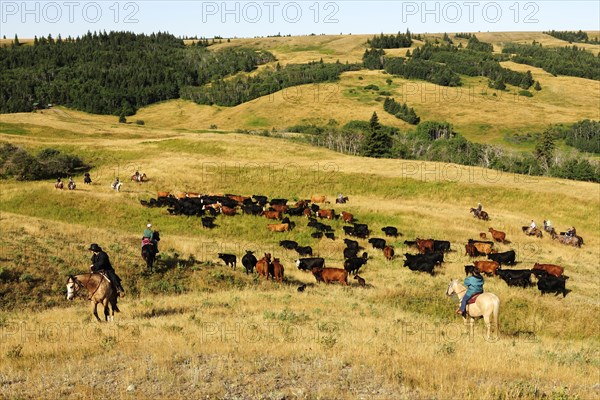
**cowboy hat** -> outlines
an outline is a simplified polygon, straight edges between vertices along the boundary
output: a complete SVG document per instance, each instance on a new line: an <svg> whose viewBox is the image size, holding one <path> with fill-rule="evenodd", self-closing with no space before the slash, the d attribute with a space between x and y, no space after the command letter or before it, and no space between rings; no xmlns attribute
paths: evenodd
<svg viewBox="0 0 600 400"><path fill-rule="evenodd" d="M97 252L102 250L100 246L98 244L94 243L92 244L91 244L88 250L92 251Z"/></svg>

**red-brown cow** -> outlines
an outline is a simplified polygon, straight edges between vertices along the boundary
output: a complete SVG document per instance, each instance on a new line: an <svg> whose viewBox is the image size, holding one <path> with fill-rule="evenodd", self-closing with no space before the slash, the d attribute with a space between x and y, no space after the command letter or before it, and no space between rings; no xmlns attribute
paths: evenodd
<svg viewBox="0 0 600 400"><path fill-rule="evenodd" d="M281 218L281 212L279 211L274 210L272 211L264 211L260 214L263 215L269 219L276 219L280 220Z"/></svg>
<svg viewBox="0 0 600 400"><path fill-rule="evenodd" d="M284 271L284 267L283 266L280 262L279 258L274 258L272 265L273 269L273 278L278 282L283 282Z"/></svg>
<svg viewBox="0 0 600 400"><path fill-rule="evenodd" d="M323 268L321 269L317 268L313 268L311 271L315 277L318 282L324 282L328 284L336 281L341 283L344 285L348 285L347 279L348 273L345 269L331 268Z"/></svg>
<svg viewBox="0 0 600 400"><path fill-rule="evenodd" d="M354 219L353 214L352 214L348 212L342 211L341 214L342 220L347 223L352 223Z"/></svg>
<svg viewBox="0 0 600 400"><path fill-rule="evenodd" d="M255 266L257 273L261 276L265 276L268 281L269 271L269 270L271 263L271 254L269 253L265 253L263 258L257 261L256 268Z"/></svg>
<svg viewBox="0 0 600 400"><path fill-rule="evenodd" d="M277 204L273 204L275 205L271 205L271 209L272 208L277 211L278 211L283 214L284 212L285 214L288 210L288 206L287 205Z"/></svg>
<svg viewBox="0 0 600 400"><path fill-rule="evenodd" d="M326 199L326 196L322 195L312 195L311 198L311 202L316 203L325 203Z"/></svg>
<svg viewBox="0 0 600 400"><path fill-rule="evenodd" d="M326 210L322 209L321 209L317 211L317 216L320 218L333 219L335 216L335 210L331 209Z"/></svg>
<svg viewBox="0 0 600 400"><path fill-rule="evenodd" d="M558 277L562 276L564 272L564 268L561 266L550 264L543 264L535 263L532 269L535 270L543 270L547 272L547 273L555 276Z"/></svg>
<svg viewBox="0 0 600 400"><path fill-rule="evenodd" d="M228 195L227 197L235 201L240 205L245 204L243 203L251 198L249 197L237 195Z"/></svg>
<svg viewBox="0 0 600 400"><path fill-rule="evenodd" d="M496 276L497 274L496 270L498 269L499 265L499 263L495 261L475 261L474 264L477 269L482 273L484 273L489 276Z"/></svg>
<svg viewBox="0 0 600 400"><path fill-rule="evenodd" d="M225 206L221 206L221 212L223 215L230 216L235 216L236 214L236 209Z"/></svg>
<svg viewBox="0 0 600 400"><path fill-rule="evenodd" d="M487 243L474 242L473 244L477 250L479 252L478 253L487 255L492 253L493 251L493 244Z"/></svg>
<svg viewBox="0 0 600 400"><path fill-rule="evenodd" d="M420 254L424 254L431 253L434 251L434 240L432 239L426 239L428 240L417 238L416 241L417 247L419 251Z"/></svg>
<svg viewBox="0 0 600 400"><path fill-rule="evenodd" d="M289 225L288 223L285 223L281 224L268 224L267 227L270 231L275 232L285 232L291 230L289 229Z"/></svg>
<svg viewBox="0 0 600 400"><path fill-rule="evenodd" d="M494 240L498 242L502 242L502 244L505 240L506 235L505 232L495 230L491 227L490 226L489 230Z"/></svg>
<svg viewBox="0 0 600 400"><path fill-rule="evenodd" d="M391 246L385 246L383 250L384 257L389 261L391 261L393 258L395 253L394 252L394 248Z"/></svg>

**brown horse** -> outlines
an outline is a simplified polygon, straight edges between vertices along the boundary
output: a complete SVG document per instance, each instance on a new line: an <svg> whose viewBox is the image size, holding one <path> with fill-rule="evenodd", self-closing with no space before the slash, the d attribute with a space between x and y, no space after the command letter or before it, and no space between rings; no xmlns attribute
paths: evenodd
<svg viewBox="0 0 600 400"><path fill-rule="evenodd" d="M147 181L147 177L145 173L141 174L137 174L139 175L134 174L131 176L131 180L137 182L142 182Z"/></svg>
<svg viewBox="0 0 600 400"><path fill-rule="evenodd" d="M487 221L489 220L489 216L487 212L485 211L479 211L478 213L476 208L471 208L469 212L474 214L474 217L476 217L479 219Z"/></svg>
<svg viewBox="0 0 600 400"><path fill-rule="evenodd" d="M73 300L77 292L82 288L87 289L88 298L92 303L92 310L94 315L99 322L101 321L97 312L97 305L102 304L104 308L105 321L114 320L114 312L120 312L117 303L118 296L117 292L109 280L103 274L97 273L86 273L68 277L67 284L67 300ZM110 313L109 311L110 304Z"/></svg>
<svg viewBox="0 0 600 400"><path fill-rule="evenodd" d="M552 231L552 238L553 240L557 240L557 238L559 242L567 245L571 245L575 247L580 247L583 243L583 239L579 236L569 236L563 233L559 235L557 235L555 231Z"/></svg>
<svg viewBox="0 0 600 400"><path fill-rule="evenodd" d="M543 237L542 230L541 230L537 228L532 229L528 226L521 226L522 230L526 235L530 236L534 236L540 238L542 238Z"/></svg>
<svg viewBox="0 0 600 400"><path fill-rule="evenodd" d="M63 182L56 182L55 185L55 189L60 189L61 191L64 187L64 186Z"/></svg>

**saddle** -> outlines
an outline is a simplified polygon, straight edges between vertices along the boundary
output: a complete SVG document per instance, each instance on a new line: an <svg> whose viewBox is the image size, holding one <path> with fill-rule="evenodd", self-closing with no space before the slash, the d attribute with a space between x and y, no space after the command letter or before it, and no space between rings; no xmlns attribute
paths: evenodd
<svg viewBox="0 0 600 400"><path fill-rule="evenodd" d="M151 239L147 238L143 238L142 241L142 247L146 245L151 245L153 246L154 244Z"/></svg>
<svg viewBox="0 0 600 400"><path fill-rule="evenodd" d="M467 304L471 304L476 302L477 298L483 293L476 293L478 294L474 294L468 301Z"/></svg>

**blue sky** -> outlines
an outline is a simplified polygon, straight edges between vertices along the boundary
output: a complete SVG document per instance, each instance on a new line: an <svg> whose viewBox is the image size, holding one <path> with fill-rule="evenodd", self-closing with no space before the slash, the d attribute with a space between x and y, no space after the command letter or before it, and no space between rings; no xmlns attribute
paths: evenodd
<svg viewBox="0 0 600 400"><path fill-rule="evenodd" d="M40 1L0 0L0 34L10 38L16 34L22 38L45 35L78 36L88 31L109 30L124 30L142 33L167 31L178 36L203 36L244 37L265 36L279 33L286 35L328 34L392 33L409 29L414 33L437 32L519 31L570 30L600 30L600 1L469 1L270 1L88 1L75 0L55 1Z"/></svg>

